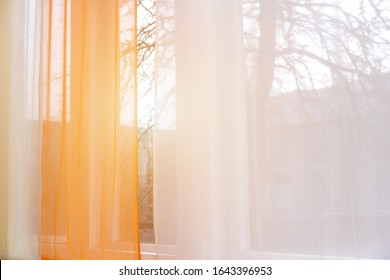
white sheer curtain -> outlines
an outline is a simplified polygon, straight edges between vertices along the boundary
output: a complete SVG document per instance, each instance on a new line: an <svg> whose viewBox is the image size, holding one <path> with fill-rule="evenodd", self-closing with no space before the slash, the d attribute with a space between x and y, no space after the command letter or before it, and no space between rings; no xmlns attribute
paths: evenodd
<svg viewBox="0 0 390 280"><path fill-rule="evenodd" d="M9 256L13 258L39 258L40 208L40 131L39 112L39 97L38 93L40 44L40 28L39 1L31 1L17 0L17 11L24 10L26 13L17 13L17 20L15 24L17 38L15 47L16 51L13 64L13 88L11 100L12 105L10 145L9 220Z"/></svg>
<svg viewBox="0 0 390 280"><path fill-rule="evenodd" d="M4 207L2 214L8 222L2 222L4 229L1 234L3 245L0 251L4 257L22 259L39 258L39 242L40 176L40 125L38 120L39 112L39 101L38 88L40 39L39 1L15 0L17 1L2 1L2 12L8 13L8 22L3 21L4 32L8 33L10 49L2 50L2 55L7 56L0 68L5 69L9 80L3 83L10 83L8 88L2 88L1 96L8 102L1 102L1 111L5 110L9 115L1 120L7 122L8 129L1 131L9 135L1 135L4 140L8 138L8 142L3 148L5 153L1 155L7 168L1 168L6 174L2 174L1 186L3 199L5 199Z"/></svg>
<svg viewBox="0 0 390 280"><path fill-rule="evenodd" d="M390 258L390 174L389 133L390 124L389 76L390 38L387 23L390 7L386 1L327 1L157 0L157 47L156 118L154 138L154 216L158 257L192 259L271 258Z"/></svg>
<svg viewBox="0 0 390 280"><path fill-rule="evenodd" d="M245 216L240 210L240 195L246 195L239 191L246 188L245 98L244 100L242 27L239 1L162 1L159 4L157 40L158 72L157 115L155 137L155 219L157 242L168 245L176 244L178 252L173 252L184 258L217 258L233 255L231 245L242 237L241 231L226 231L226 229L237 225ZM159 250L172 250L171 246L163 247ZM170 9L174 9L174 21L171 17Z"/></svg>

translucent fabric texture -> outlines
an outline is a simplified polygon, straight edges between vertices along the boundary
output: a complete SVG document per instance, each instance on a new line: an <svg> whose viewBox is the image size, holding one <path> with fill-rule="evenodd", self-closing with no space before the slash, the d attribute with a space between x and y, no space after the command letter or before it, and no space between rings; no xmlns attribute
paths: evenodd
<svg viewBox="0 0 390 280"><path fill-rule="evenodd" d="M6 64L1 65L1 142L1 238L0 246L1 257L8 258L79 259L140 259L137 198L136 49L136 1L117 0L51 0L33 1L19 0L15 1L1 1L2 23L2 45L1 54Z"/></svg>
<svg viewBox="0 0 390 280"><path fill-rule="evenodd" d="M45 57L45 81L43 114L42 179L42 257L47 258L123 258L139 258L137 195L137 183L136 98L135 91L120 79L121 74L134 79L135 59L134 1L123 3L116 1L77 1L61 2L49 4L45 12L49 22L45 29L48 43L46 47L49 56ZM123 39L129 40L131 57L121 56L120 35L120 22L126 20L127 27L133 31L123 35ZM131 10L120 18L120 4Z"/></svg>
<svg viewBox="0 0 390 280"><path fill-rule="evenodd" d="M40 156L41 124L37 120L40 96L39 91L39 50L40 29L39 10L40 6L37 1L24 1L18 0L15 4L16 11L25 11L25 14L17 13L13 25L16 29L14 44L12 75L11 115L9 171L8 212L8 246L12 258L39 258L40 197L40 187L41 181L39 164Z"/></svg>
<svg viewBox="0 0 390 280"><path fill-rule="evenodd" d="M390 202L389 107L390 35L388 24L390 7L388 1L353 1L179 0L157 0L157 35L156 118L154 138L154 215L158 258L211 259L265 258L296 259L390 258Z"/></svg>
<svg viewBox="0 0 390 280"><path fill-rule="evenodd" d="M2 1L2 42L3 48L0 52L2 56L1 75L2 79L1 84L1 108L2 114L1 119L2 125L1 129L2 149L1 156L2 164L0 170L1 183L0 187L1 197L1 256L7 258L29 259L34 258L39 258L40 194L40 169L39 165L40 151L40 124L37 118L39 105L39 90L38 86L39 76L39 36L40 22L37 16L39 5L37 1Z"/></svg>
<svg viewBox="0 0 390 280"><path fill-rule="evenodd" d="M0 225L0 255L3 259L8 249L8 234L6 225L8 224L8 185L9 177L8 173L9 167L10 115L10 101L11 95L6 93L11 91L12 86L11 77L11 72L9 68L12 64L11 60L12 50L12 38L11 34L8 30L12 24L12 18L9 12L13 8L11 2L7 1L0 1L0 39L2 43L0 45L0 61L2 61L0 68L0 156Z"/></svg>

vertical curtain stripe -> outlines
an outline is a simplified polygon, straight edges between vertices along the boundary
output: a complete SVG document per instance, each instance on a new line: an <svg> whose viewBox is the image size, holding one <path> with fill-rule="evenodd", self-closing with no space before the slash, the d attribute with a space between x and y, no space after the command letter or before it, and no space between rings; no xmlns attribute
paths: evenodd
<svg viewBox="0 0 390 280"><path fill-rule="evenodd" d="M1 0L0 3L0 59L1 62L0 67L0 224L2 225L0 228L0 256L5 255L7 251L7 240L8 209L8 183L9 161L9 152L10 108L10 95L6 93L11 92L11 86L10 69L12 66L11 58L12 54L11 35L8 31L11 26L12 19L10 11L12 6L11 1Z"/></svg>

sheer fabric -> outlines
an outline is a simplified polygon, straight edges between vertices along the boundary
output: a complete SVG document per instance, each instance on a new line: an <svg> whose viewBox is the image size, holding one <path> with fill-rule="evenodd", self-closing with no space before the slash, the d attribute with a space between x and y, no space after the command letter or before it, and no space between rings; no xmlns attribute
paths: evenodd
<svg viewBox="0 0 390 280"><path fill-rule="evenodd" d="M1 54L6 63L1 66L1 146L1 234L0 251L5 258L82 259L140 259L137 200L136 49L136 1L86 0L52 0L32 1L1 1L2 23L2 42L10 42L2 45Z"/></svg>
<svg viewBox="0 0 390 280"><path fill-rule="evenodd" d="M233 253L230 245L239 240L240 231L225 230L243 218L239 201L240 189L245 187L245 127L243 73L243 47L240 31L242 27L239 1L159 1L157 19L160 23L157 32L158 43L157 54L158 59L157 80L157 113L155 135L155 167L154 171L155 201L155 219L156 237L161 256L175 254L182 258L223 258ZM171 247L174 243L177 248Z"/></svg>
<svg viewBox="0 0 390 280"><path fill-rule="evenodd" d="M11 75L9 70L11 65L12 47L11 33L7 32L9 27L12 25L12 18L9 12L12 8L12 4L8 1L0 1L0 39L2 43L0 46L0 61L2 61L0 68L0 148L0 225L0 256L4 257L5 253L7 252L8 234L6 225L8 224L8 187L9 153L10 115L10 95L6 93L11 91Z"/></svg>
<svg viewBox="0 0 390 280"><path fill-rule="evenodd" d="M36 1L19 1L2 1L1 11L4 15L2 25L2 41L9 49L4 48L0 53L5 56L2 60L2 70L1 77L7 80L1 81L2 91L1 111L8 116L1 116L2 125L1 129L3 142L2 149L1 184L2 214L1 229L2 245L1 251L4 258L39 258L39 215L40 201L39 197L40 191L39 156L40 126L37 120L39 95L38 86L39 66L37 58L39 55L39 21L37 17L39 6Z"/></svg>
<svg viewBox="0 0 390 280"><path fill-rule="evenodd" d="M389 81L390 36L387 24L390 6L384 1L321 1L157 0L157 58L156 119L154 139L154 176L155 224L158 258L210 259L263 258L390 258L389 164L388 148L389 142Z"/></svg>
<svg viewBox="0 0 390 280"><path fill-rule="evenodd" d="M120 34L120 1L68 1L48 2L44 12L48 24L44 27L47 40L44 61L44 88L42 160L42 258L117 259L139 258L137 207L137 147L136 136L135 97L134 88L126 88L120 80ZM123 3L126 9L130 9L124 18L129 17L127 25L133 31L128 34L133 55L127 61L130 65L122 64L124 74L134 78L135 57L134 30L134 2Z"/></svg>
<svg viewBox="0 0 390 280"><path fill-rule="evenodd" d="M41 128L37 118L39 111L39 62L39 42L40 36L39 3L35 1L20 1L16 1L16 11L25 11L24 15L18 12L14 25L17 31L16 36L12 69L12 75L13 85L11 99L10 159L9 182L9 209L8 230L9 234L8 243L11 258L39 258L40 196L40 169L37 164L40 158L40 142Z"/></svg>

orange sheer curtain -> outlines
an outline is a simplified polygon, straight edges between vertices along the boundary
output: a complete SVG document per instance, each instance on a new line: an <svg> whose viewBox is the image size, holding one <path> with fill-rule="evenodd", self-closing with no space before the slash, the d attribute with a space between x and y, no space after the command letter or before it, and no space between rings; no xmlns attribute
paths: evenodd
<svg viewBox="0 0 390 280"><path fill-rule="evenodd" d="M137 164L136 87L135 77L136 69L136 1L112 0L53 0L44 2L43 13L42 82L41 80L43 129L42 138L42 173L41 254L43 259L140 259L137 202Z"/></svg>

